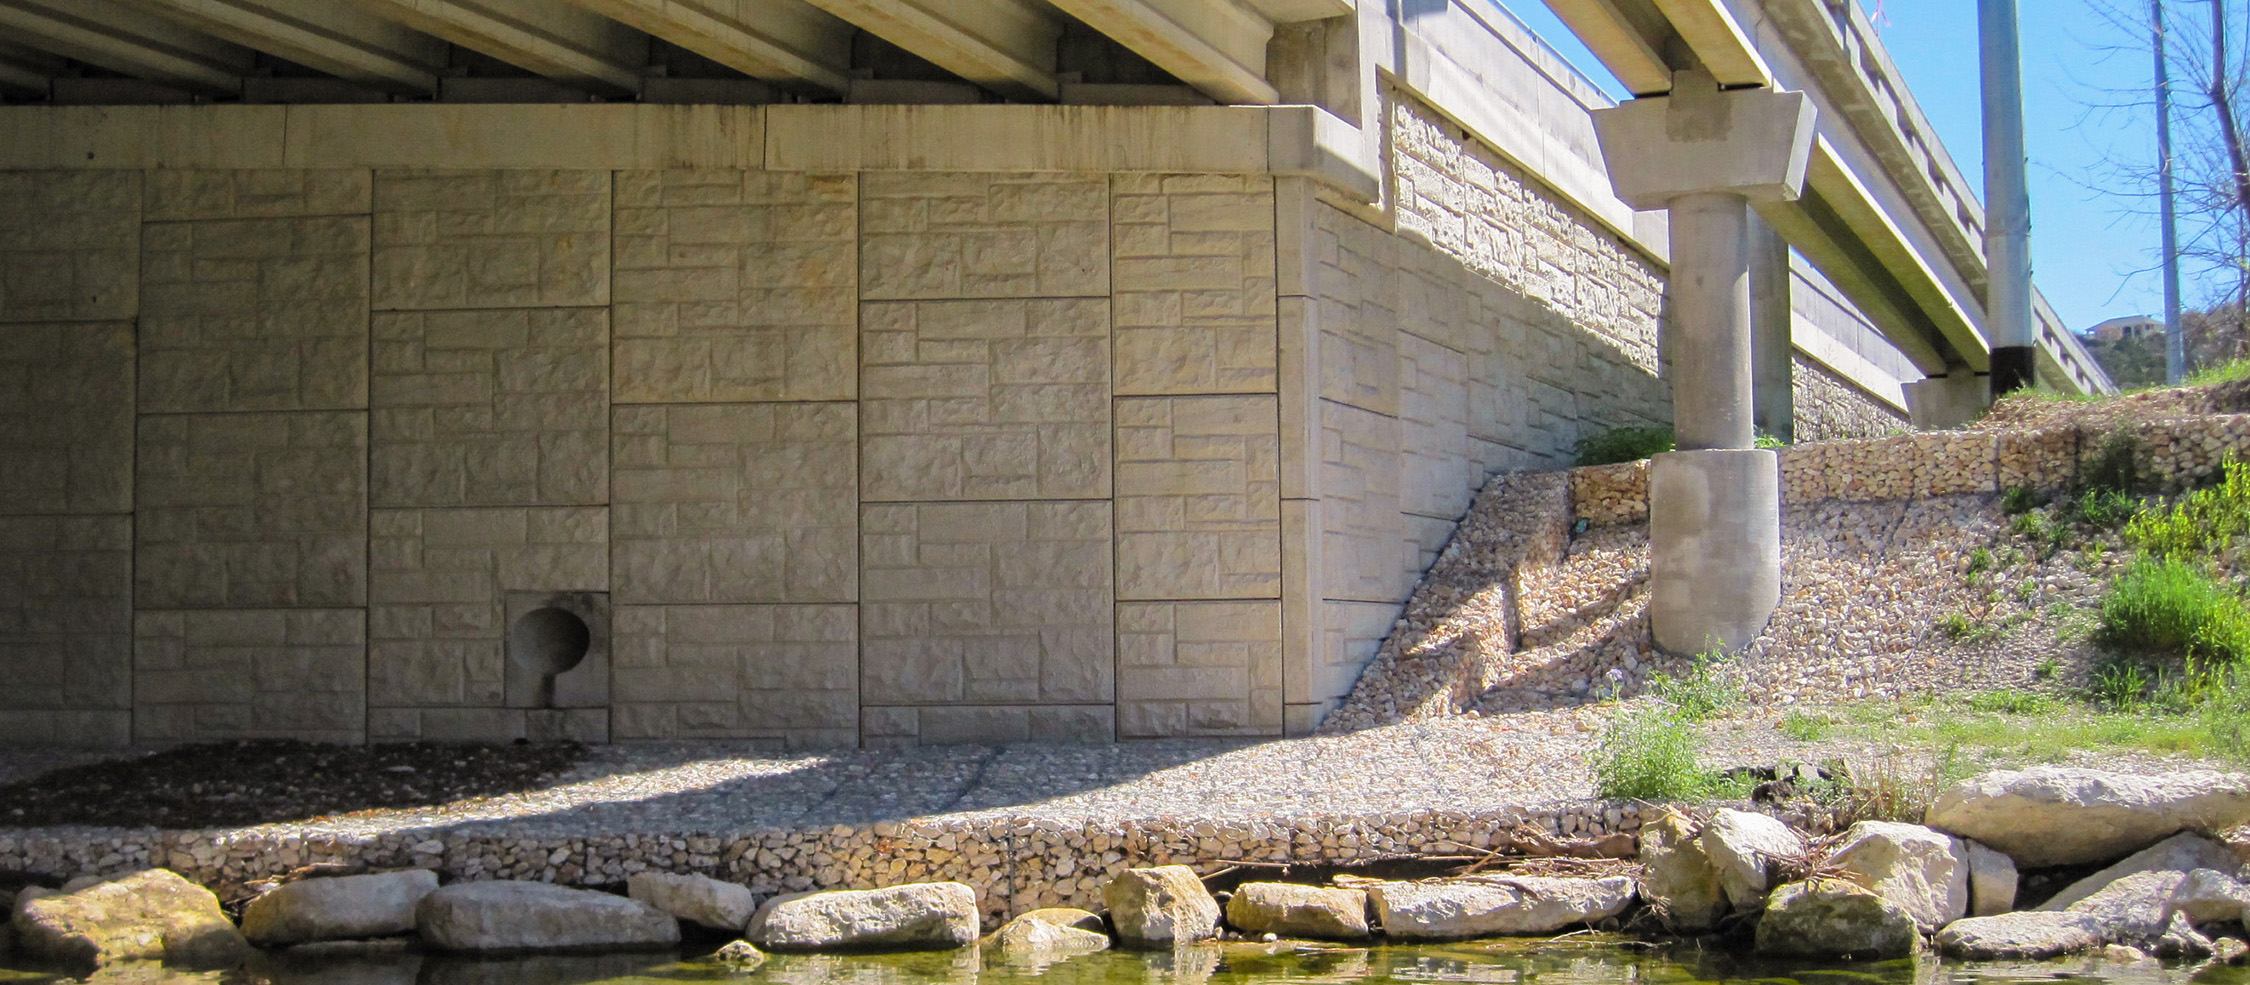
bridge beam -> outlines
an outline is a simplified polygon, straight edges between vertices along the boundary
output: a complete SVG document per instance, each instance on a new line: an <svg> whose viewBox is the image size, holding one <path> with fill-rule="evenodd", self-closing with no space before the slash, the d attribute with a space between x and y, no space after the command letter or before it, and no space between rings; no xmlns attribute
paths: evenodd
<svg viewBox="0 0 2250 985"><path fill-rule="evenodd" d="M419 94L433 93L449 53L444 42L336 0L121 0L131 6L245 47L265 51L329 74L395 92Z"/></svg>
<svg viewBox="0 0 2250 985"><path fill-rule="evenodd" d="M174 23L107 0L0 0L0 33L31 47L145 80L160 82L208 94L232 95L240 92L242 78L254 65L254 54L247 49L196 33Z"/></svg>
<svg viewBox="0 0 2250 985"><path fill-rule="evenodd" d="M422 32L472 48L545 77L610 95L638 93L648 58L647 36L613 20L551 0L358 0L372 10Z"/></svg>
<svg viewBox="0 0 2250 985"><path fill-rule="evenodd" d="M1054 74L1056 42L1063 25L1027 0L806 0L813 5L910 51L961 77L999 94L1021 99L1054 101L1060 88Z"/></svg>
<svg viewBox="0 0 2250 985"><path fill-rule="evenodd" d="M1265 48L1273 33L1273 22L1232 0L1050 0L1057 7L1213 98L1231 104L1272 105L1280 103L1279 93L1265 77Z"/></svg>
<svg viewBox="0 0 2250 985"><path fill-rule="evenodd" d="M798 0L569 0L585 11L611 18L754 77L770 81L796 84L834 95L848 91L852 25Z"/></svg>

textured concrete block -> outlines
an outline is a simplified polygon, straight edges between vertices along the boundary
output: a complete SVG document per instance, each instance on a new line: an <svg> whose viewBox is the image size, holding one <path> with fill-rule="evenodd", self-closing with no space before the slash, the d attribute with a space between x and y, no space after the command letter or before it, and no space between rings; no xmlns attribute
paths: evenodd
<svg viewBox="0 0 2250 985"><path fill-rule="evenodd" d="M773 605L626 606L616 613L613 696L617 739L777 739L790 748L855 746L859 735L858 611L855 605Z"/></svg>
<svg viewBox="0 0 2250 985"><path fill-rule="evenodd" d="M1406 539L1399 503L1400 443L1398 420L1351 406L1324 400L1318 403L1323 445L1320 477L1323 566L1314 574L1321 580L1315 589L1323 598L1381 602L1402 602L1413 586L1401 576L1409 565L1401 556Z"/></svg>
<svg viewBox="0 0 2250 985"><path fill-rule="evenodd" d="M1119 597L1124 599L1279 598L1281 582L1278 407L1273 396L1123 398L1117 401L1117 536Z"/></svg>
<svg viewBox="0 0 2250 985"><path fill-rule="evenodd" d="M89 170L61 172L0 172L0 322L129 320L137 314L142 174L134 171Z"/></svg>
<svg viewBox="0 0 2250 985"><path fill-rule="evenodd" d="M610 300L611 173L606 171L475 170L471 171L376 171L373 190L374 221L373 298L377 310L411 310L604 305Z"/></svg>
<svg viewBox="0 0 2250 985"><path fill-rule="evenodd" d="M28 725L36 719L28 714L60 715L115 711L122 720L131 700L132 520L126 516L0 517L0 677L9 685L0 689L0 739L36 743L111 744L101 719L72 719L92 732L81 741L31 732L14 735L9 722Z"/></svg>
<svg viewBox="0 0 2250 985"><path fill-rule="evenodd" d="M376 510L370 516L368 702L371 708L498 708L505 703L505 606L509 592L600 592L609 590L609 511L599 507ZM472 721L521 735L523 716L469 716ZM372 731L380 738L400 738L396 717ZM428 732L431 723L453 719L423 719L424 737L464 735L476 730Z"/></svg>
<svg viewBox="0 0 2250 985"><path fill-rule="evenodd" d="M1114 620L1111 569L1111 506L1106 502L866 505L862 520L862 696L869 705L1014 704L1108 702L1114 694Z"/></svg>
<svg viewBox="0 0 2250 985"><path fill-rule="evenodd" d="M1328 205L1316 211L1314 238L1319 264L1314 271L1314 289L1317 300L1319 397L1377 413L1395 415L1397 411L1398 356L1398 326L1407 316L1397 308L1396 281L1398 238Z"/></svg>
<svg viewBox="0 0 2250 985"><path fill-rule="evenodd" d="M616 592L623 603L851 602L857 599L855 416L849 403L617 407L613 419L613 485Z"/></svg>
<svg viewBox="0 0 2250 985"><path fill-rule="evenodd" d="M371 210L371 173L362 169L305 170L297 169L199 170L161 169L145 172L145 220L152 221L265 218L365 214Z"/></svg>
<svg viewBox="0 0 2250 985"><path fill-rule="evenodd" d="M1409 334L1400 335L1400 508L1408 513L1451 520L1462 517L1482 479L1470 455L1467 425L1468 404L1466 359L1461 353Z"/></svg>
<svg viewBox="0 0 2250 985"><path fill-rule="evenodd" d="M1108 296L1110 287L1109 187L1106 177L1048 173L1001 174L882 171L861 176L860 296L867 300Z"/></svg>
<svg viewBox="0 0 2250 985"><path fill-rule="evenodd" d="M1348 695L1365 667L1375 656L1388 636L1401 610L1399 604L1329 601L1323 604L1322 648L1307 685L1308 693L1325 700L1316 703L1330 704Z"/></svg>
<svg viewBox="0 0 2250 985"><path fill-rule="evenodd" d="M862 741L868 747L915 745L972 744L993 745L1026 742L1110 742L1116 737L1115 708L1107 705L965 706L869 708Z"/></svg>
<svg viewBox="0 0 2250 985"><path fill-rule="evenodd" d="M856 394L857 212L855 179L849 175L696 170L620 172L616 181L614 302L618 401L629 403L726 402L852 399Z"/></svg>
<svg viewBox="0 0 2250 985"><path fill-rule="evenodd" d="M1108 305L1099 299L869 303L863 309L862 498L872 501L1105 498L1110 494L1111 426Z"/></svg>
<svg viewBox="0 0 2250 985"><path fill-rule="evenodd" d="M0 325L0 514L121 513L132 509L134 354L134 332L129 323Z"/></svg>
<svg viewBox="0 0 2250 985"><path fill-rule="evenodd" d="M1271 177L1215 175L1119 175L1112 181L1113 266L1117 359L1116 389L1122 395L1274 392L1276 385L1275 203Z"/></svg>
<svg viewBox="0 0 2250 985"><path fill-rule="evenodd" d="M1118 607L1118 688L1120 738L1170 737L1192 735L1279 735L1283 726L1282 604L1278 602L1237 602L1121 603Z"/></svg>
<svg viewBox="0 0 2250 985"><path fill-rule="evenodd" d="M135 741L155 743L255 738L285 738L321 742L360 742L366 738L366 610L142 610L134 618L133 665Z"/></svg>
<svg viewBox="0 0 2250 985"><path fill-rule="evenodd" d="M143 228L140 337L140 411L144 413L264 410L354 409L367 407L368 221L364 216L151 223Z"/></svg>
<svg viewBox="0 0 2250 985"><path fill-rule="evenodd" d="M379 314L374 319L371 498L376 507L430 507L492 505L587 505L607 502L609 473L609 379L608 312L600 307Z"/></svg>
<svg viewBox="0 0 2250 985"><path fill-rule="evenodd" d="M366 464L367 418L364 412L261 412L234 414L146 416L140 419L137 452L135 604L142 608L277 607L338 607L364 604L367 566Z"/></svg>

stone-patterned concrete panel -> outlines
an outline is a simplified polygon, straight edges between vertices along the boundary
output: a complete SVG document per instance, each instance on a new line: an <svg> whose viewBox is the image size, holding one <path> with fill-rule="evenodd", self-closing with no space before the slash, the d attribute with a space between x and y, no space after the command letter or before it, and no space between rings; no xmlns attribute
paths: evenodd
<svg viewBox="0 0 2250 985"><path fill-rule="evenodd" d="M1105 498L1110 494L1111 420L1108 305L1098 299L869 303L863 308L862 498L872 501L922 501Z"/></svg>
<svg viewBox="0 0 2250 985"><path fill-rule="evenodd" d="M128 741L131 696L132 568L132 519L126 516L0 517L0 677L9 685L0 689L0 741L84 745L121 745ZM41 732L46 726L67 729L62 732Z"/></svg>
<svg viewBox="0 0 2250 985"><path fill-rule="evenodd" d="M617 400L628 403L719 402L852 399L855 394L855 322L858 288L856 181L851 175L702 171L621 171L616 178L615 301Z"/></svg>
<svg viewBox="0 0 2250 985"><path fill-rule="evenodd" d="M1111 506L1106 502L866 505L862 520L862 698L868 705L1059 704L1111 701L1114 693L1114 600L1111 577Z"/></svg>
<svg viewBox="0 0 2250 985"><path fill-rule="evenodd" d="M371 495L374 506L591 505L607 502L609 475L609 385L608 311L599 307L379 314L373 318L374 350Z"/></svg>
<svg viewBox="0 0 2250 985"><path fill-rule="evenodd" d="M603 171L476 170L470 171L377 171L374 177L373 305L379 310L412 310L605 305L610 299L611 172Z"/></svg>
<svg viewBox="0 0 2250 985"><path fill-rule="evenodd" d="M134 741L154 743L256 738L282 738L321 742L357 742L365 740L366 613L364 609L142 611L134 618Z"/></svg>
<svg viewBox="0 0 2250 985"><path fill-rule="evenodd" d="M338 607L364 604L366 570L367 415L363 412L265 412L236 414L145 416L140 419L137 452L135 600L140 608L280 607Z"/></svg>
<svg viewBox="0 0 2250 985"><path fill-rule="evenodd" d="M137 314L142 182L140 172L88 170L61 172L0 172L0 322L128 320Z"/></svg>
<svg viewBox="0 0 2250 985"><path fill-rule="evenodd" d="M128 323L0 325L0 514L123 513L132 510L134 406L134 331Z"/></svg>
<svg viewBox="0 0 2250 985"><path fill-rule="evenodd" d="M1397 306L1397 238L1324 203L1315 213L1313 287L1317 300L1319 397L1382 414L1396 415L1398 407L1398 327L1402 318Z"/></svg>
<svg viewBox="0 0 2250 985"><path fill-rule="evenodd" d="M162 169L145 173L145 220L154 221L217 219L278 218L329 215L368 214L371 201L371 173L363 169L300 170L296 169L196 170Z"/></svg>
<svg viewBox="0 0 2250 985"><path fill-rule="evenodd" d="M1279 598L1281 582L1278 407L1272 396L1198 396L1118 399L1117 536L1119 598L1139 600Z"/></svg>
<svg viewBox="0 0 2250 985"><path fill-rule="evenodd" d="M1123 395L1273 392L1276 387L1275 201L1271 177L1219 175L1120 175L1113 180L1113 267L1117 357L1116 391Z"/></svg>
<svg viewBox="0 0 2250 985"><path fill-rule="evenodd" d="M848 602L857 600L856 425L852 405L846 403L618 406L613 416L613 501L615 512L615 580L620 602L647 604L790 602Z"/></svg>
<svg viewBox="0 0 2250 985"><path fill-rule="evenodd" d="M140 337L140 411L144 413L267 410L358 409L367 406L368 261L369 221L363 216L150 223L143 230Z"/></svg>
<svg viewBox="0 0 2250 985"><path fill-rule="evenodd" d="M863 714L862 744L869 748L909 745L1107 742L1116 738L1116 709L1109 704L1097 705L962 705L946 707L868 707Z"/></svg>
<svg viewBox="0 0 2250 985"><path fill-rule="evenodd" d="M617 611L614 622L613 719L616 739L769 739L788 749L857 746L859 735L858 613L856 605L769 605L626 606Z"/></svg>
<svg viewBox="0 0 2250 985"><path fill-rule="evenodd" d="M374 510L370 518L368 702L372 708L499 707L505 702L505 605L507 592L607 591L609 587L609 512L601 508L489 508L485 509ZM371 738L403 738L393 716L383 728L371 719Z"/></svg>
<svg viewBox="0 0 2250 985"><path fill-rule="evenodd" d="M1399 556L1405 542L1399 499L1399 425L1396 419L1330 401L1319 402L1322 429L1321 502L1323 568L1317 597L1375 602L1402 602L1412 586L1401 577L1407 563Z"/></svg>
<svg viewBox="0 0 2250 985"><path fill-rule="evenodd" d="M1460 352L1429 342L1417 335L1400 334L1400 417L1401 457L1400 506L1407 513L1452 520L1463 516L1480 481L1469 455L1467 424L1468 403L1466 358Z"/></svg>
<svg viewBox="0 0 2250 985"><path fill-rule="evenodd" d="M1281 602L1239 602L1121 603L1118 607L1118 673L1119 737L1144 738L1195 735L1279 735L1283 726Z"/></svg>
<svg viewBox="0 0 2250 985"><path fill-rule="evenodd" d="M1047 173L1003 174L922 172L868 172L861 179L860 295L866 300L1108 296L1110 289L1109 183L1106 177Z"/></svg>

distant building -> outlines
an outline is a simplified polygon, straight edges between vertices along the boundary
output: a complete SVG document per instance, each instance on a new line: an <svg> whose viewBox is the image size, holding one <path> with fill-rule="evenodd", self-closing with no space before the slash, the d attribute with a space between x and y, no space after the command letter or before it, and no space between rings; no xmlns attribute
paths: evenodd
<svg viewBox="0 0 2250 985"><path fill-rule="evenodd" d="M2106 342L2133 341L2164 334L2164 321L2151 316L2139 315L2114 318L2096 325L2086 331L2083 336L2094 341Z"/></svg>

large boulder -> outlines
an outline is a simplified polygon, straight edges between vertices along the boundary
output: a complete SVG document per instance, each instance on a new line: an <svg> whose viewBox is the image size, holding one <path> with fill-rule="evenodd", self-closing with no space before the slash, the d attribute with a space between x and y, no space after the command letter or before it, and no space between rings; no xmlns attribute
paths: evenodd
<svg viewBox="0 0 2250 985"><path fill-rule="evenodd" d="M252 900L243 911L241 931L254 944L270 947L317 941L383 937L411 933L416 929L416 908L424 897L438 888L438 876L430 870L416 869L387 873L301 880L282 885Z"/></svg>
<svg viewBox="0 0 2250 985"><path fill-rule="evenodd" d="M814 951L828 949L948 949L974 944L980 933L980 910L974 889L959 882L937 882L864 890L841 890L780 895L763 903L749 921L744 937L761 948L774 951Z"/></svg>
<svg viewBox="0 0 2250 985"><path fill-rule="evenodd" d="M1106 934L1106 926L1101 916L1085 909L1069 907L1047 907L1028 911L1018 916L1016 920L1038 921L1058 926L1070 927L1094 933Z"/></svg>
<svg viewBox="0 0 2250 985"><path fill-rule="evenodd" d="M1641 828L1639 835L1639 855L1643 870L1640 894L1673 930L1685 932L1703 931L1714 927L1727 908L1718 869L1703 848L1700 838L1700 827L1690 818L1675 810L1668 810Z"/></svg>
<svg viewBox="0 0 2250 985"><path fill-rule="evenodd" d="M1840 870L1841 877L1907 910L1923 932L1932 931L1966 915L1970 904L1969 868L1965 842L1922 826L1882 821L1864 821L1854 824L1828 858L1828 864Z"/></svg>
<svg viewBox="0 0 2250 985"><path fill-rule="evenodd" d="M742 932L756 909L755 895L745 886L723 882L698 875L645 871L628 877L628 897L645 903L678 919L716 930Z"/></svg>
<svg viewBox="0 0 2250 985"><path fill-rule="evenodd" d="M1964 840L1969 868L1970 916L1989 916L2008 912L2013 909L2019 884L2019 872L2012 859L2002 853L1976 842Z"/></svg>
<svg viewBox="0 0 2250 985"><path fill-rule="evenodd" d="M1011 964L1045 964L1060 961L1076 955L1101 951L1110 948L1110 938L1105 934L1053 921L1027 913L1009 921L985 940L986 951Z"/></svg>
<svg viewBox="0 0 2250 985"><path fill-rule="evenodd" d="M1226 906L1226 920L1239 930L1255 934L1272 933L1284 937L1353 940L1369 937L1366 892L1356 889L1332 888L1273 882L1257 882L1240 885Z"/></svg>
<svg viewBox="0 0 2250 985"><path fill-rule="evenodd" d="M2172 903L2187 878L2185 872L2145 871L2128 875L2064 909L2022 911L1987 917L1964 918L1943 928L1935 938L1940 948L1953 956L1972 959L2047 958L2110 944L2141 946L2160 941L2171 928L2176 911Z"/></svg>
<svg viewBox="0 0 2250 985"><path fill-rule="evenodd" d="M456 883L427 894L417 908L418 934L425 944L438 950L464 952L563 951L599 948L618 950L664 947L680 942L678 920L642 902L610 894L518 880Z"/></svg>
<svg viewBox="0 0 2250 985"><path fill-rule="evenodd" d="M1835 878L1787 883L1772 892L1755 934L1755 947L1761 954L1867 959L1909 955L1920 941L1919 920L1907 907L1854 882Z"/></svg>
<svg viewBox="0 0 2250 985"><path fill-rule="evenodd" d="M2173 906L2195 923L2242 923L2245 911L2250 911L2250 889L2228 873L2213 869L2196 869L2190 871L2173 898Z"/></svg>
<svg viewBox="0 0 2250 985"><path fill-rule="evenodd" d="M2212 839L2194 833L2181 833L2165 839L2065 887L2039 908L2047 910L2064 910L2127 876L2143 872L2170 872L2183 874L2198 869L2210 869L2231 872L2239 866L2230 850Z"/></svg>
<svg viewBox="0 0 2250 985"><path fill-rule="evenodd" d="M1942 831L1984 843L2012 857L2019 866L2034 868L2095 862L2127 855L2182 830L2221 831L2250 820L2250 777L2204 770L2141 776L2072 767L2047 766L2021 771L2000 771L1974 778L1940 795L1927 812L1926 823Z"/></svg>
<svg viewBox="0 0 2250 985"><path fill-rule="evenodd" d="M1725 897L1736 910L1753 911L1761 909L1772 886L1772 870L1776 861L1802 858L1808 849L1802 837L1785 823L1768 815L1722 808L1705 824L1699 840L1704 852L1716 868Z"/></svg>
<svg viewBox="0 0 2250 985"><path fill-rule="evenodd" d="M222 911L213 893L168 870L153 869L99 882L72 892L24 897L12 917L17 949L29 959L86 970L126 961L159 961L174 967L205 970L235 968L253 953L250 945Z"/></svg>
<svg viewBox="0 0 2250 985"><path fill-rule="evenodd" d="M1221 908L1192 869L1182 864L1128 869L1118 874L1104 887L1104 900L1119 940L1134 946L1166 946L1208 940L1217 936Z"/></svg>
<svg viewBox="0 0 2250 985"><path fill-rule="evenodd" d="M1367 891L1384 931L1394 939L1453 939L1545 933L1616 916L1635 898L1634 880L1624 876L1600 879L1494 876L1423 882L1389 882L1370 885Z"/></svg>

